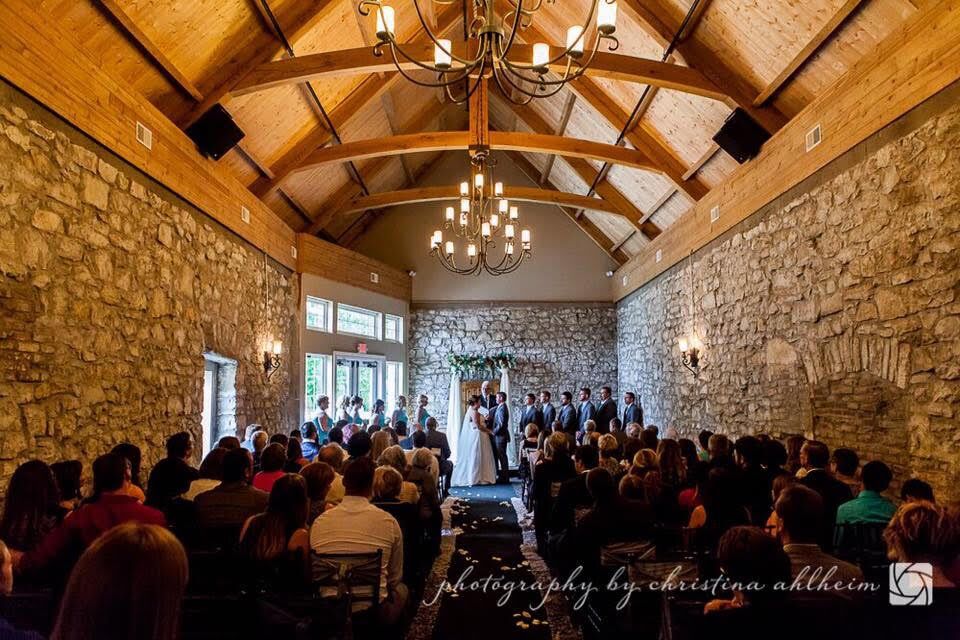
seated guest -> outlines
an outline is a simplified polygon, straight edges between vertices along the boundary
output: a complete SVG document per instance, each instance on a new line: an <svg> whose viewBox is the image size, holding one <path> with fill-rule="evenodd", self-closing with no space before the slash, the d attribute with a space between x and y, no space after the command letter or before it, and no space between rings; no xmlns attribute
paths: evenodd
<svg viewBox="0 0 960 640"><path fill-rule="evenodd" d="M639 453L643 448L642 441L638 438L629 437L623 446L621 466L628 470L637 453Z"/></svg>
<svg viewBox="0 0 960 640"><path fill-rule="evenodd" d="M608 433L600 436L597 447L599 452L599 467L606 469L617 481L622 473L619 458L620 452L618 443L613 434Z"/></svg>
<svg viewBox="0 0 960 640"><path fill-rule="evenodd" d="M537 425L533 423L526 424L524 431L524 439L521 444L521 448L527 450L537 450L539 443L539 435L540 431Z"/></svg>
<svg viewBox="0 0 960 640"><path fill-rule="evenodd" d="M237 437L233 436L222 436L218 441L216 448L228 450L239 448L241 447L240 441Z"/></svg>
<svg viewBox="0 0 960 640"><path fill-rule="evenodd" d="M257 572L262 577L269 573L274 586L298 587L307 583L307 561L309 542L307 523L309 504L306 481L298 474L284 474L272 484L266 509L263 513L252 516L245 522L239 537L239 551L242 556L253 561Z"/></svg>
<svg viewBox="0 0 960 640"><path fill-rule="evenodd" d="M631 439L640 439L643 427L640 423L633 422L626 425L625 432L627 437Z"/></svg>
<svg viewBox="0 0 960 640"><path fill-rule="evenodd" d="M413 446L412 441L408 433L408 428L406 423L398 423L396 426L396 431L400 447L405 450L412 450Z"/></svg>
<svg viewBox="0 0 960 640"><path fill-rule="evenodd" d="M594 438L593 434L597 434L596 438L598 439L600 434L598 432L596 422L592 419L586 419L583 424L583 430L581 440L583 444L591 444Z"/></svg>
<svg viewBox="0 0 960 640"><path fill-rule="evenodd" d="M378 466L390 466L397 470L404 479L408 475L409 469L403 449L398 445L393 445L385 450L381 455L376 462ZM401 500L415 505L419 503L420 497L420 492L416 485L411 482L404 480L400 496Z"/></svg>
<svg viewBox="0 0 960 640"><path fill-rule="evenodd" d="M253 469L255 473L261 471L261 457L263 450L269 445L269 435L264 431L259 431L253 435Z"/></svg>
<svg viewBox="0 0 960 640"><path fill-rule="evenodd" d="M787 437L786 441L787 461L784 466L787 471L802 477L806 472L801 456L803 446L806 442L805 437L797 435Z"/></svg>
<svg viewBox="0 0 960 640"><path fill-rule="evenodd" d="M772 480L766 469L762 465L762 445L758 439L749 435L738 438L734 446L735 458L739 468L742 501L750 512L752 523L758 526L763 526L769 517L772 507L771 498L771 490Z"/></svg>
<svg viewBox="0 0 960 640"><path fill-rule="evenodd" d="M543 456L534 468L532 492L534 504L534 522L538 551L542 555L546 554L549 518L562 483L577 475L568 447L569 439L565 432L559 430L552 433L545 443Z"/></svg>
<svg viewBox="0 0 960 640"><path fill-rule="evenodd" d="M687 475L688 486L679 493L677 499L678 508L689 514L698 506L702 505L703 500L703 495L708 478L710 469L710 463L698 460Z"/></svg>
<svg viewBox="0 0 960 640"><path fill-rule="evenodd" d="M368 457L371 449L371 438L370 434L364 431L357 431L350 439L346 446L347 452L351 459L355 459L361 457Z"/></svg>
<svg viewBox="0 0 960 640"><path fill-rule="evenodd" d="M331 466L323 462L313 462L303 467L300 471L306 482L308 496L310 500L310 508L307 520L308 526L318 516L333 505L327 502L327 496L336 474Z"/></svg>
<svg viewBox="0 0 960 640"><path fill-rule="evenodd" d="M301 446L302 452L302 456L311 462L315 460L320 448L318 432L316 425L312 422L308 421L303 423L300 428L300 432L302 437Z"/></svg>
<svg viewBox="0 0 960 640"><path fill-rule="evenodd" d="M805 473L796 475L802 484L817 491L824 500L824 530L820 542L823 549L832 549L834 527L836 522L837 512L839 506L853 497L847 485L833 477L827 469L829 462L829 450L826 444L818 441L804 441L800 449L800 462Z"/></svg>
<svg viewBox="0 0 960 640"><path fill-rule="evenodd" d="M772 497L772 504L775 504L784 491L789 487L799 482L794 474L782 474L775 477L773 481L771 493ZM772 535L777 536L777 527L779 523L779 518L775 510L773 510L767 520L765 527L766 531Z"/></svg>
<svg viewBox="0 0 960 640"><path fill-rule="evenodd" d="M698 437L698 441L700 448L699 459L705 462L709 461L709 439L715 434L711 431L704 429L699 432Z"/></svg>
<svg viewBox="0 0 960 640"><path fill-rule="evenodd" d="M872 461L864 465L861 475L861 490L857 497L840 505L837 511L836 524L865 523L876 523L887 524L897 509L891 501L880 494L889 487L892 478L892 474L888 466L880 461Z"/></svg>
<svg viewBox="0 0 960 640"><path fill-rule="evenodd" d="M859 466L859 458L854 450L847 448L836 448L831 457L830 469L835 477L846 484L854 495L860 490L860 480L856 477Z"/></svg>
<svg viewBox="0 0 960 640"><path fill-rule="evenodd" d="M371 435L371 449L370 456L372 460L377 460L384 450L393 444L390 434L386 431L381 429Z"/></svg>
<svg viewBox="0 0 960 640"><path fill-rule="evenodd" d="M696 445L692 440L686 438L682 438L677 441L680 447L680 452L683 459L685 472L690 474L699 461Z"/></svg>
<svg viewBox="0 0 960 640"><path fill-rule="evenodd" d="M956 587L944 571L955 558L960 537L960 524L957 520L957 513L950 513L946 508L927 502L921 501L903 504L892 517L884 533L884 539L887 544L889 559L894 562L905 563L929 563L933 567L933 589Z"/></svg>
<svg viewBox="0 0 960 640"><path fill-rule="evenodd" d="M284 475L283 468L286 462L286 451L284 446L278 443L272 443L263 450L261 457L261 468L260 472L256 473L252 483L254 487L268 493L271 491L274 482Z"/></svg>
<svg viewBox="0 0 960 640"><path fill-rule="evenodd" d="M439 461L437 457L426 448L427 434L421 430L416 430L412 437L414 448L411 452L404 452L408 460L408 464L413 465L413 458L416 454L418 450L423 449L430 454L430 458L423 458L428 461L429 471L436 486L439 481Z"/></svg>
<svg viewBox="0 0 960 640"><path fill-rule="evenodd" d="M129 490L130 495L145 503L145 495L142 488L142 483L140 477L140 472L142 457L140 448L130 443L120 443L113 448L111 452L121 455L128 460L131 470L131 482Z"/></svg>
<svg viewBox="0 0 960 640"><path fill-rule="evenodd" d="M289 436L290 439L295 439L302 442L303 438L302 434L299 428L295 428L290 431Z"/></svg>
<svg viewBox="0 0 960 640"><path fill-rule="evenodd" d="M627 436L623 429L622 421L618 418L611 418L609 425L609 433L614 436L621 450L624 443L627 439Z"/></svg>
<svg viewBox="0 0 960 640"><path fill-rule="evenodd" d="M39 460L30 460L17 467L10 479L4 501L2 517L0 517L0 537L10 549L22 552L33 550L43 539L61 523L68 512L60 503L60 495L54 474L50 466Z"/></svg>
<svg viewBox="0 0 960 640"><path fill-rule="evenodd" d="M12 593L14 581L12 556L6 544L0 539L0 602ZM4 640L44 640L40 634L32 631L20 631L15 628L4 618L0 616L0 637Z"/></svg>
<svg viewBox="0 0 960 640"><path fill-rule="evenodd" d="M729 438L723 434L712 434L708 442L709 463L714 467L723 466L734 467L734 461L733 457L734 449L733 445Z"/></svg>
<svg viewBox="0 0 960 640"><path fill-rule="evenodd" d="M254 449L253 438L256 433L262 431L263 429L259 424L250 424L245 429L243 442L241 444L242 447L253 453Z"/></svg>
<svg viewBox="0 0 960 640"><path fill-rule="evenodd" d="M314 522L310 530L310 544L313 551L320 554L334 554L367 553L379 550L383 553L380 586L380 614L387 623L395 622L403 612L408 596L408 590L401 580L403 565L403 539L400 526L394 517L369 502L373 494L374 464L367 456L349 461L344 468L343 481L346 494L340 505L321 514Z"/></svg>
<svg viewBox="0 0 960 640"><path fill-rule="evenodd" d="M659 443L658 432L656 427L648 426L641 431L640 436L640 440L644 448L656 451Z"/></svg>
<svg viewBox="0 0 960 640"><path fill-rule="evenodd" d="M561 484L554 500L549 525L551 538L558 536L573 527L577 520L578 514L582 515L592 504L593 500L587 488L587 473L599 465L599 453L596 447L581 445L574 452L574 464L577 475Z"/></svg>
<svg viewBox="0 0 960 640"><path fill-rule="evenodd" d="M328 491L326 499L328 503L335 505L340 503L345 494L342 479L341 470L344 464L345 458L345 451L339 446L335 444L327 444L322 447L317 457L317 461L323 462L329 465L334 472L334 478Z"/></svg>
<svg viewBox="0 0 960 640"><path fill-rule="evenodd" d="M772 482L777 476L785 474L794 475L786 470L785 466L787 462L787 451L784 445L778 440L769 439L762 442L763 464Z"/></svg>
<svg viewBox="0 0 960 640"><path fill-rule="evenodd" d="M437 483L436 469L434 468L437 463L435 456L427 449L421 446L414 449L407 476L407 480L416 486L420 495L420 501L421 515L426 519L431 519L440 513L439 493Z"/></svg>
<svg viewBox="0 0 960 640"><path fill-rule="evenodd" d="M696 538L698 545L704 549L712 549L725 532L732 527L750 524L750 515L742 504L737 477L730 469L723 467L710 469L704 488L701 505L695 508L691 514L689 527L701 529Z"/></svg>
<svg viewBox="0 0 960 640"><path fill-rule="evenodd" d="M439 454L439 464L438 466L439 474L442 479L443 494L445 498L449 493L450 480L453 469L453 463L449 460L451 452L446 434L439 431L437 420L432 416L426 419L426 441L425 446L436 454Z"/></svg>
<svg viewBox="0 0 960 640"><path fill-rule="evenodd" d="M916 478L910 478L902 484L900 495L901 499L904 503L924 501L932 503L936 503L932 487L928 483Z"/></svg>
<svg viewBox="0 0 960 640"><path fill-rule="evenodd" d="M284 466L284 471L288 473L298 473L302 467L310 462L303 456L301 441L294 438L289 438L286 449L286 460Z"/></svg>
<svg viewBox="0 0 960 640"><path fill-rule="evenodd" d="M413 570L420 556L425 555L420 553L423 539L424 523L420 516L418 506L400 500L399 495L402 488L403 480L399 473L394 468L387 466L376 467L374 478L372 504L393 516L399 525L403 536L404 560L404 576L413 577Z"/></svg>
<svg viewBox="0 0 960 640"><path fill-rule="evenodd" d="M188 563L184 548L171 532L159 526L131 522L113 528L90 546L80 559L70 577L51 640L86 640L96 638L116 640L174 640L180 636L180 609L188 574Z"/></svg>
<svg viewBox="0 0 960 640"><path fill-rule="evenodd" d="M167 457L157 463L153 468L149 477L145 504L163 510L169 507L173 499L182 495L189 489L191 483L199 477L198 471L190 466L187 462L193 454L193 441L190 432L179 432L169 437L166 442Z"/></svg>
<svg viewBox="0 0 960 640"><path fill-rule="evenodd" d="M217 545L235 541L243 524L249 517L265 510L268 500L268 494L254 487L249 484L252 474L252 457L247 449L242 448L228 451L223 458L223 481L215 488L197 495L194 500L196 507L196 517L201 536L208 543Z"/></svg>
<svg viewBox="0 0 960 640"><path fill-rule="evenodd" d="M199 478L192 482L188 490L183 496L184 499L192 501L199 494L214 488L222 482L223 476L223 460L227 453L227 449L215 448L210 451L202 462L199 471Z"/></svg>
<svg viewBox="0 0 960 640"><path fill-rule="evenodd" d="M277 433L270 436L268 444L278 444L282 445L285 450L289 439L287 434Z"/></svg>
<svg viewBox="0 0 960 640"><path fill-rule="evenodd" d="M629 473L643 477L649 471L659 471L659 462L656 453L653 449L645 448L637 452L634 457L631 465L629 469Z"/></svg>
<svg viewBox="0 0 960 640"><path fill-rule="evenodd" d="M687 511L679 506L679 494L686 485L686 468L679 442L674 439L662 439L659 444L657 454L657 467L659 478L659 484L655 496L651 496L653 505L658 518L665 523L682 524L686 519Z"/></svg>
<svg viewBox="0 0 960 640"><path fill-rule="evenodd" d="M60 499L59 505L68 513L77 508L81 502L82 474L83 466L79 459L52 463L50 467L55 477Z"/></svg>
<svg viewBox="0 0 960 640"><path fill-rule="evenodd" d="M88 547L103 533L121 523L130 522L166 526L166 520L162 512L144 505L129 495L130 474L127 460L120 455L110 453L98 457L93 464L94 493L98 496L95 502L87 503L74 512L47 535L36 548L22 556L16 570L25 575L42 574L49 570L59 570L71 566L79 553Z"/></svg>
<svg viewBox="0 0 960 640"><path fill-rule="evenodd" d="M818 493L802 485L794 485L786 488L780 495L776 503L777 525L776 532L791 563L792 578L802 575L809 579L816 579L816 572L830 584L839 581L846 585L864 581L862 571L856 566L824 553L817 543L822 531L822 522L824 515L823 500ZM845 589L832 589L815 592L808 595L820 595L848 599L857 592Z"/></svg>
<svg viewBox="0 0 960 640"><path fill-rule="evenodd" d="M338 422L330 431L328 435L328 444L335 444L343 447L344 441L343 425ZM345 425L350 423L344 422Z"/></svg>

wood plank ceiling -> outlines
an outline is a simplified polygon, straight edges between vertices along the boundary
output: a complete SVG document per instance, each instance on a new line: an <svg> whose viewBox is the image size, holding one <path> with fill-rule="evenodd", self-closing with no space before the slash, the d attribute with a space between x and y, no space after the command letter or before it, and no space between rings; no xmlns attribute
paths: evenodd
<svg viewBox="0 0 960 640"><path fill-rule="evenodd" d="M269 61L369 47L375 38L373 16L360 17L352 0L41 0L40 6L72 34L101 67L133 86L178 125L185 127L217 101L226 107L247 135L239 146L220 160L291 227L351 246L383 211L356 205L398 201L373 195L412 188L446 154L464 151L421 152L327 163L298 171L321 148L377 138L434 131L466 131L466 109L443 100L438 90L415 86L388 69L370 73L329 73L306 82L284 82L257 89L248 73ZM745 107L770 131L781 127L928 0L699 0L666 63L681 66L676 78L696 78L700 89L685 91L665 80L642 76L660 87L601 75L581 78L554 97L517 107L491 89L490 126L500 132L527 132L617 145L624 127L623 146L640 151L658 170L603 165L599 160L542 152L503 151L542 188L604 200L592 209L570 207L590 202L550 196L600 246L620 264L635 254L655 235L669 227L701 197L724 180L738 164L710 139L735 106ZM617 32L621 45L616 54L660 61L691 8L692 0L620 0ZM545 5L521 40L563 43L567 27L589 13L589 0L569 0L562 5ZM434 29L456 42L463 41L462 6L435 4L426 13ZM412 0L392 0L397 12L397 37L402 42L430 44L415 17ZM648 64L636 68L652 74L670 68ZM281 34L274 28L269 12L275 15ZM728 97L711 94L712 85Z"/></svg>

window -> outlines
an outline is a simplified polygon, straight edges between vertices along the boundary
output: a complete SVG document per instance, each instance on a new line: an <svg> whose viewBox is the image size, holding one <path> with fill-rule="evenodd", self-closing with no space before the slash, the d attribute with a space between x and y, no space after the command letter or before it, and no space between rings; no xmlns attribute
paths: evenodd
<svg viewBox="0 0 960 640"><path fill-rule="evenodd" d="M403 321L403 317L390 314L386 314L384 322L384 340L401 344L404 342Z"/></svg>
<svg viewBox="0 0 960 640"><path fill-rule="evenodd" d="M370 310L343 304L337 304L337 332L352 335L371 338L377 340L381 339L381 314Z"/></svg>
<svg viewBox="0 0 960 640"><path fill-rule="evenodd" d="M386 362L386 396L384 399L386 403L388 417L396 405L397 398L405 392L403 373L404 366L402 362Z"/></svg>
<svg viewBox="0 0 960 640"><path fill-rule="evenodd" d="M317 400L322 395L331 396L330 382L331 356L307 353L305 360L305 397L304 419L308 420L315 416L317 409ZM334 404L331 400L331 409L327 411L333 417Z"/></svg>
<svg viewBox="0 0 960 640"><path fill-rule="evenodd" d="M333 304L331 301L310 296L307 296L306 303L306 329L318 331L327 332L332 332L332 318Z"/></svg>

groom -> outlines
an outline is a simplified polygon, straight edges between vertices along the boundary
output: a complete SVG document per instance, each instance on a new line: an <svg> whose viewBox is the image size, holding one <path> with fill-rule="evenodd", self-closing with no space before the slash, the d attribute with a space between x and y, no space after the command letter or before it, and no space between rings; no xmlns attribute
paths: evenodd
<svg viewBox="0 0 960 640"><path fill-rule="evenodd" d="M491 440L494 447L497 469L497 483L509 483L509 463L507 449L510 438L510 429L509 410L506 402L507 398L505 392L498 392L496 396L496 406L492 412L492 431Z"/></svg>

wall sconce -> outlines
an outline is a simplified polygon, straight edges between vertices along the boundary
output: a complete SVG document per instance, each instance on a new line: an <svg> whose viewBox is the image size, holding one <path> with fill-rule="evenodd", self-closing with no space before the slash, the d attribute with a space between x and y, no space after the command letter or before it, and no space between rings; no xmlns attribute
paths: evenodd
<svg viewBox="0 0 960 640"><path fill-rule="evenodd" d="M263 357L263 364L265 373L268 380L279 367L281 363L282 343L278 340L268 341L264 348Z"/></svg>
<svg viewBox="0 0 960 640"><path fill-rule="evenodd" d="M679 338L678 342L682 357L681 363L697 377L699 372L699 363L700 351L702 346L699 340L695 336L691 336L689 339L684 337Z"/></svg>

